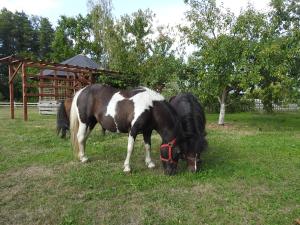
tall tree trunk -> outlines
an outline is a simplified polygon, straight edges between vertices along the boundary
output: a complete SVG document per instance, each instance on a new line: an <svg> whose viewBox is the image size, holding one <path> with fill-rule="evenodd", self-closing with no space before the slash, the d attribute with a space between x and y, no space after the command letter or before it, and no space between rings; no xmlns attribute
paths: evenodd
<svg viewBox="0 0 300 225"><path fill-rule="evenodd" d="M226 106L225 104L227 93L227 88L223 88L225 89L223 90L221 98L219 96L220 110L218 124L220 125L224 125L225 111Z"/></svg>

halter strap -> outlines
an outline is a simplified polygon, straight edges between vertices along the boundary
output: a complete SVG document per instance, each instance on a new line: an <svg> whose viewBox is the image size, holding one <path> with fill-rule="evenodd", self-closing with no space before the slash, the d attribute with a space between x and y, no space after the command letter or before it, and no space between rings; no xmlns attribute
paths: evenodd
<svg viewBox="0 0 300 225"><path fill-rule="evenodd" d="M173 140L165 144L162 144L160 147L160 151L163 148L167 147L168 149L168 158L163 158L161 153L160 155L160 159L163 161L169 162L169 161L176 164L178 163L172 159L172 148L175 146L176 142L176 138L173 139Z"/></svg>

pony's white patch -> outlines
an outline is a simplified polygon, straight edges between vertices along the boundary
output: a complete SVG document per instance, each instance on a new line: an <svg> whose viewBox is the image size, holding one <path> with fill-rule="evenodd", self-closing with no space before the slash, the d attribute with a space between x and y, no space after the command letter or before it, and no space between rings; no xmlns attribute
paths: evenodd
<svg viewBox="0 0 300 225"><path fill-rule="evenodd" d="M131 127L132 126L134 125L136 121L143 112L149 109L153 106L153 101L163 101L164 99L164 97L158 93L148 88L144 87L142 89L146 90L143 92L138 93L129 99L133 101L134 105L134 117L131 123Z"/></svg>
<svg viewBox="0 0 300 225"><path fill-rule="evenodd" d="M133 126L134 125L136 121L143 112L149 109L153 106L153 101L163 101L164 97L158 93L148 88L144 87L140 89L145 91L138 93L132 97L128 99L123 96L118 92L114 94L109 102L107 107L106 116L111 116L114 120L117 130L118 130L117 124L115 120L116 112L117 103L125 99L131 100L134 104L134 117L132 121L131 122L131 126Z"/></svg>
<svg viewBox="0 0 300 225"><path fill-rule="evenodd" d="M107 107L106 116L110 116L114 118L116 113L116 107L118 102L124 100L125 98L119 93L121 92L118 92L114 94L109 102L108 106Z"/></svg>
<svg viewBox="0 0 300 225"><path fill-rule="evenodd" d="M111 116L113 118L117 131L118 132L119 132L117 124L115 120L116 110L117 105L119 101L121 101L125 99L120 93L121 92L118 92L114 94L109 102L108 106L107 107L106 116Z"/></svg>

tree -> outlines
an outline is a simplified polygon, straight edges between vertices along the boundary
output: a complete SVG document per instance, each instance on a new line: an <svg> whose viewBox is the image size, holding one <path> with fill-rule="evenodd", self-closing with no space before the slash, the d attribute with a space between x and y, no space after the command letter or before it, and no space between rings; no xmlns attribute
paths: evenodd
<svg viewBox="0 0 300 225"><path fill-rule="evenodd" d="M51 57L52 60L58 62L62 61L74 56L75 53L73 49L73 44L71 40L69 40L66 34L63 26L58 26L56 29L54 36L54 39L51 45L52 50Z"/></svg>
<svg viewBox="0 0 300 225"><path fill-rule="evenodd" d="M9 55L14 54L16 50L14 34L13 31L15 26L14 21L14 14L6 9L4 8L3 8L0 13L0 57L3 57Z"/></svg>
<svg viewBox="0 0 300 225"><path fill-rule="evenodd" d="M28 16L23 12L17 12L13 13L4 8L0 12L0 57L3 57L14 54L26 57L31 57L35 55L38 49L38 42L35 28L34 27L33 20L30 20ZM6 66L2 65L0 68L0 88L1 94L4 99L8 99L8 74ZM20 98L22 96L21 92L22 88L20 86L14 89L16 98ZM19 81L15 81L16 85L21 85Z"/></svg>
<svg viewBox="0 0 300 225"><path fill-rule="evenodd" d="M247 80L239 70L244 47L244 43L240 38L235 36L232 28L235 22L235 17L230 11L226 11L222 8L217 7L215 0L205 0L201 1L193 0L186 0L185 2L190 6L190 10L186 13L187 19L190 23L189 27L186 26L181 28L190 43L196 46L198 49L190 59L191 64L196 65L197 73L195 77L199 92L205 90L209 90L209 92L199 93L200 96L207 98L214 98L218 99L220 106L220 110L218 124L223 125L224 121L226 104L226 99L230 91L240 92L242 80Z"/></svg>
<svg viewBox="0 0 300 225"><path fill-rule="evenodd" d="M111 69L121 71L126 74L127 78L126 80L130 82L130 85L140 85L142 80L141 81L141 76L147 76L147 74L144 74L145 70L143 70L145 64L149 57L150 53L150 36L152 33L152 12L148 10L144 11L140 10L130 15L124 15L105 31L108 38L105 39L105 44L107 51L108 67Z"/></svg>
<svg viewBox="0 0 300 225"><path fill-rule="evenodd" d="M39 30L38 34L39 46L39 58L43 60L49 60L51 55L52 51L51 45L54 39L54 31L51 24L47 18L45 18L41 17L40 19L39 17Z"/></svg>
<svg viewBox="0 0 300 225"><path fill-rule="evenodd" d="M183 59L177 59L175 56L175 52L172 48L174 44L174 40L175 39L171 38L170 31L161 26L162 27L158 27L158 36L152 40L149 49L149 55L144 65L142 70L144 75L141 79L141 83L151 87L160 92L169 85L171 81L177 80L183 63Z"/></svg>
<svg viewBox="0 0 300 225"><path fill-rule="evenodd" d="M299 46L299 2L292 0L272 0L273 10L268 14L258 13L250 6L235 19L229 12L217 7L215 0L207 0L199 1L195 0L185 1L190 5L191 9L187 12L187 18L190 22L190 27L183 27L182 29L190 43L194 44L198 49L189 61L190 67L195 69L196 75L193 75L193 82L188 83L199 89L199 96L206 98L212 99L211 95L218 96L220 104L220 109L219 124L224 124L225 105L225 101L229 93L241 93L245 96L249 96L261 99L267 112L272 112L272 107L273 103L299 94L298 82L296 79L300 67Z"/></svg>
<svg viewBox="0 0 300 225"><path fill-rule="evenodd" d="M293 30L299 23L289 11L289 7L282 1L273 1L272 3L276 9L270 12L269 15L255 12L251 7L240 15L234 28L236 35L240 37L248 43L245 51L244 64L244 71L251 73L252 77L256 77L255 82L248 86L248 90L251 97L255 97L261 99L264 105L264 110L271 113L273 109L272 104L281 100L290 98L297 89L294 85L293 76L292 74L296 74L298 70L297 61L299 62L299 39ZM292 15L293 19L289 19ZM293 25L290 24L293 20Z"/></svg>
<svg viewBox="0 0 300 225"><path fill-rule="evenodd" d="M272 31L284 42L280 42L281 46L281 50L285 51L286 55L285 60L286 58L285 64L287 73L286 74L289 78L288 86L289 96L293 99L300 97L300 92L299 88L300 84L300 2L296 0L272 0L270 4L272 8L270 14L272 25Z"/></svg>
<svg viewBox="0 0 300 225"><path fill-rule="evenodd" d="M146 85L161 90L174 74L175 68L179 62L174 55L174 51L170 50L174 41L161 28L157 38L154 38L153 22L154 14L149 10L139 10L129 15L125 14L118 20L114 19L112 15L112 4L110 0L89 0L88 3L90 10L90 15L92 22L92 34L94 38L93 47L98 50L97 54L102 66L106 68L123 72L124 75L107 80L103 77L102 82L107 82L112 85L120 87L124 87L140 85Z"/></svg>
<svg viewBox="0 0 300 225"><path fill-rule="evenodd" d="M92 47L94 53L94 57L99 61L103 68L107 68L109 59L108 58L108 48L107 44L110 40L110 35L112 35L112 30L114 26L114 21L112 15L112 4L111 0L88 0L89 16L91 23L91 34L94 38L93 42Z"/></svg>

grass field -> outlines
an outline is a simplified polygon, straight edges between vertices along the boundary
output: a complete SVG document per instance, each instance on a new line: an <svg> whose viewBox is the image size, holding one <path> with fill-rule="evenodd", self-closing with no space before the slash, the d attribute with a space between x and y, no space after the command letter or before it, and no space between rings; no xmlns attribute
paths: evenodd
<svg viewBox="0 0 300 225"><path fill-rule="evenodd" d="M286 225L294 224L295 219L300 218L300 113L294 113L269 115L249 113L232 114L226 116L227 125L223 127L216 127L217 115L207 115L208 123L207 127L209 148L203 155L203 164L199 173L195 174L188 173L182 161L178 175L170 177L164 175L159 159L159 150L160 139L158 135L152 136L153 148L152 155L157 166L153 171L145 168L142 138L138 137L131 162L133 172L129 176L123 173L122 168L126 153L127 135L111 134L102 137L99 127L92 133L87 144L87 153L92 162L85 164L81 164L75 161L71 152L69 140L62 140L55 135L55 116L40 116L33 108L29 112L29 122L23 122L21 109L16 111L16 120L10 120L8 108L0 108L0 224L62 224L66 225L77 224L183 224L193 225L210 224L235 225L239 224Z"/></svg>

